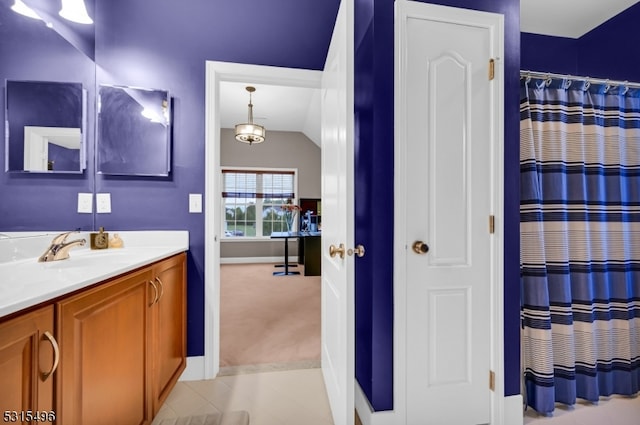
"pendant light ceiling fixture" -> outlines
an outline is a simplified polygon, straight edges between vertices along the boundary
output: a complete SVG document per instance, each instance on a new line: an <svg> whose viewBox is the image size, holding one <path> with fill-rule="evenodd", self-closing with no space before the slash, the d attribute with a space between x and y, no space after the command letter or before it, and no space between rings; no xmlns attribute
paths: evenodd
<svg viewBox="0 0 640 425"><path fill-rule="evenodd" d="M247 86L246 89L249 93L250 100L248 106L248 123L237 124L235 127L235 138L239 141L250 145L264 142L265 138L265 127L253 123L253 116L252 93L256 91L255 87Z"/></svg>
<svg viewBox="0 0 640 425"><path fill-rule="evenodd" d="M82 24L93 24L93 21L87 12L86 7L84 0L62 0L62 8L59 13L62 17L70 21Z"/></svg>
<svg viewBox="0 0 640 425"><path fill-rule="evenodd" d="M17 13L30 18L40 20L40 16L32 9L25 4L22 0L15 0L14 4L11 7L12 10Z"/></svg>

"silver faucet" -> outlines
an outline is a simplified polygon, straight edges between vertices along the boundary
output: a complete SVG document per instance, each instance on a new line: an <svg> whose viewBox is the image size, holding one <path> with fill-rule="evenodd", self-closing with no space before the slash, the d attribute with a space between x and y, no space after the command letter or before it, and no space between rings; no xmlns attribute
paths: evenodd
<svg viewBox="0 0 640 425"><path fill-rule="evenodd" d="M38 262L44 262L60 260L69 258L69 250L75 246L84 246L86 243L86 239L78 239L68 242L65 241L69 235L73 233L78 233L77 229L76 231L72 231L63 233L54 237L48 249L39 257Z"/></svg>

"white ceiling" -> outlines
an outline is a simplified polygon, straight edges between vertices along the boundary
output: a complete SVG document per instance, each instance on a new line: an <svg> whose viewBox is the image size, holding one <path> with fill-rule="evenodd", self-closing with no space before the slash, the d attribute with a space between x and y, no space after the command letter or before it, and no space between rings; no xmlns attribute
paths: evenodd
<svg viewBox="0 0 640 425"><path fill-rule="evenodd" d="M246 122L249 97L245 87L251 85L256 87L253 97L254 122L266 127L268 141L269 131L294 131L303 133L320 147L320 90L268 85L257 85L250 82L244 83L221 82L220 92L221 128L233 128L236 124ZM520 6L521 22L521 31L526 32L561 37L578 38L638 2L640 0L521 0Z"/></svg>
<svg viewBox="0 0 640 425"><path fill-rule="evenodd" d="M523 32L571 38L578 38L638 2L638 0L520 0L521 31Z"/></svg>

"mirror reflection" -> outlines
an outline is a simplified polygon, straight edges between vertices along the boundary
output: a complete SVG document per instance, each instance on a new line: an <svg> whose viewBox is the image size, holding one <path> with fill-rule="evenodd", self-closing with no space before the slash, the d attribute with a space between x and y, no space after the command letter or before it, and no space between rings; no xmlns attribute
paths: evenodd
<svg viewBox="0 0 640 425"><path fill-rule="evenodd" d="M91 60L95 60L95 30L92 17L95 16L95 0L85 0L68 2L45 0L12 0L11 10L36 21L40 21L54 32L63 38L71 45L84 54Z"/></svg>
<svg viewBox="0 0 640 425"><path fill-rule="evenodd" d="M84 138L86 95L81 83L72 83L37 81L19 81L7 80L6 85L6 131L6 171L15 172L43 172L80 173L85 169Z"/></svg>
<svg viewBox="0 0 640 425"><path fill-rule="evenodd" d="M156 176L168 176L170 169L170 99L167 91L123 86L101 85L99 89L98 108L97 170L99 174Z"/></svg>

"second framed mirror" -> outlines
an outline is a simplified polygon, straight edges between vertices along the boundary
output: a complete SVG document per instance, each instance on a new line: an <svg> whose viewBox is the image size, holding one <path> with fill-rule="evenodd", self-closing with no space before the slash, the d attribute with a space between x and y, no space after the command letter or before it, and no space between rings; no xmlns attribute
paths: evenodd
<svg viewBox="0 0 640 425"><path fill-rule="evenodd" d="M98 96L97 168L98 174L117 175L168 176L170 171L171 155L171 104L168 91L124 86L100 85Z"/></svg>

